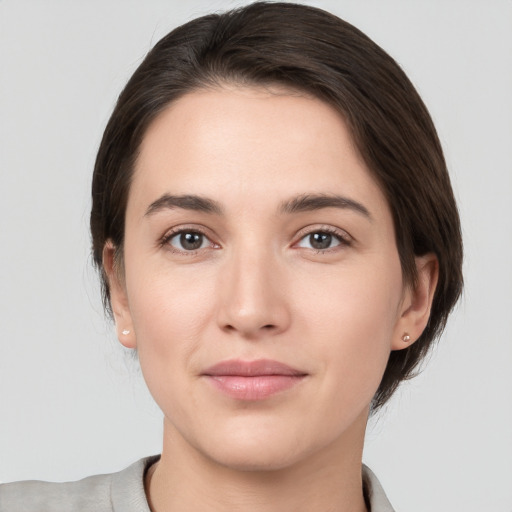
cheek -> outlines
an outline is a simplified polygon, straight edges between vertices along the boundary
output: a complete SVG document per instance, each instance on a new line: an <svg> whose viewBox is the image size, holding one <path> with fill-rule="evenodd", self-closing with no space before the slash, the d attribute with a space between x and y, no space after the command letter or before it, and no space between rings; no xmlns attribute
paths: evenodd
<svg viewBox="0 0 512 512"><path fill-rule="evenodd" d="M316 329L326 330L338 328L342 333L357 335L364 340L370 332L381 332L381 336L388 334L390 326L394 326L397 319L402 293L402 281L400 264L397 258L378 258L370 264L363 262L357 265L348 265L339 269L327 268L320 272L303 273L302 279L296 280L296 289L290 292L296 297L292 301L297 309L297 313L306 315L309 322L314 323Z"/></svg>
<svg viewBox="0 0 512 512"><path fill-rule="evenodd" d="M320 364L325 366L319 370L325 372L326 379L325 384L333 391L350 388L352 392L345 395L349 399L359 400L364 396L371 399L379 384L388 360L402 296L402 281L400 264L397 255L394 259L378 260L370 265L352 266L328 278L319 276L314 280L302 282L303 290L294 292L300 299L296 309L302 313L300 329L307 334L304 338L304 342L313 341L316 354L321 355Z"/></svg>
<svg viewBox="0 0 512 512"><path fill-rule="evenodd" d="M212 315L211 306L214 287L211 280L192 272L146 271L139 266L137 273L133 271L131 281L127 282L131 313L135 332L137 337L137 348L141 367L149 387L153 394L158 393L158 389L170 386L179 386L184 372L190 370L189 361L200 346L202 334L206 325L210 323Z"/></svg>

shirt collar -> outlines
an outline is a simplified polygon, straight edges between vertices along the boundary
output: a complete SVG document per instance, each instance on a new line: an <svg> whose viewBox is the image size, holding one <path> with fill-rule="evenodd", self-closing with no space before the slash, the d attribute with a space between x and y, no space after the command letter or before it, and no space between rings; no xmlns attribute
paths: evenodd
<svg viewBox="0 0 512 512"><path fill-rule="evenodd" d="M111 488L112 510L115 512L151 512L148 505L144 487L144 479L147 469L159 459L159 454L141 459L120 472L112 475ZM362 475L365 494L370 507L370 512L395 512L389 501L381 485L376 476L367 466L363 465Z"/></svg>
<svg viewBox="0 0 512 512"><path fill-rule="evenodd" d="M370 512L395 512L385 493L379 481L376 476L367 466L363 465L363 485L365 492L365 497L369 503L370 508Z"/></svg>

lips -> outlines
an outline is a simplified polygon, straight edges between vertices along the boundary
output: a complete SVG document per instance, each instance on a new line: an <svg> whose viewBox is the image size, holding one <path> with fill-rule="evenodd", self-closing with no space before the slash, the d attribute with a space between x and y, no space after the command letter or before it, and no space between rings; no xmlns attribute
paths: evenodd
<svg viewBox="0 0 512 512"><path fill-rule="evenodd" d="M279 362L263 359L254 361L230 360L221 362L205 370L202 375L217 390L233 398L240 400L262 400L293 387L306 377L306 373Z"/></svg>

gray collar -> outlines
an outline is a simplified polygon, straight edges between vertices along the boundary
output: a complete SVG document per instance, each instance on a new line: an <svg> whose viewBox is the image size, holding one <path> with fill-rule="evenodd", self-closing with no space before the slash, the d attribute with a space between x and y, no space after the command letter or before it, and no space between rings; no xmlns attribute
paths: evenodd
<svg viewBox="0 0 512 512"><path fill-rule="evenodd" d="M365 497L369 501L370 512L395 512L389 501L379 481L374 473L365 465L363 465L363 484L365 492Z"/></svg>
<svg viewBox="0 0 512 512"><path fill-rule="evenodd" d="M139 512L151 512L148 505L144 488L144 477L147 470L150 466L158 460L160 456L158 455L141 459L120 472L112 475L111 488L111 492L112 508L114 512L124 512L128 511ZM365 494L369 502L370 512L395 512L387 498L385 493L380 483L375 475L367 466L363 465L363 479Z"/></svg>

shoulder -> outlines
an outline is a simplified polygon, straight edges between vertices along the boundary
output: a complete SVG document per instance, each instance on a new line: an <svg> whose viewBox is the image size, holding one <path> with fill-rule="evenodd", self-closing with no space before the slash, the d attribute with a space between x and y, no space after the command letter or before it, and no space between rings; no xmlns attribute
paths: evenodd
<svg viewBox="0 0 512 512"><path fill-rule="evenodd" d="M110 511L110 492L112 475L97 475L75 482L57 483L38 481L26 481L0 485L0 510L8 512L26 512L39 511L58 512L66 510L99 511Z"/></svg>
<svg viewBox="0 0 512 512"><path fill-rule="evenodd" d="M0 511L5 512L61 512L73 510L79 510L83 512L109 512L113 511L134 512L150 512L144 490L144 474L146 470L159 457L149 457L140 460L118 473L91 476L75 482L56 483L37 481L31 481L17 482L0 485Z"/></svg>

